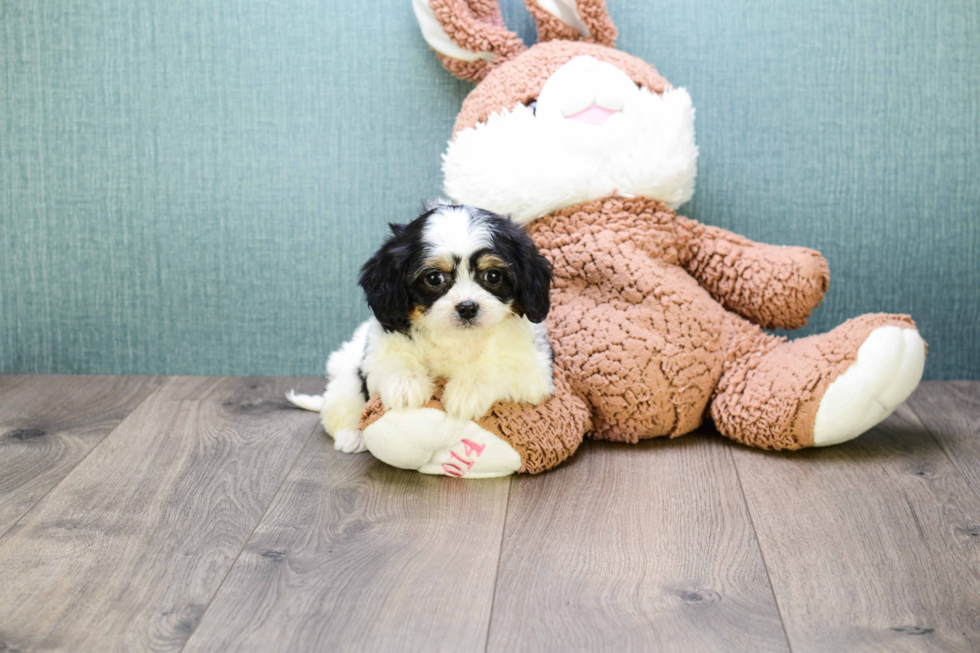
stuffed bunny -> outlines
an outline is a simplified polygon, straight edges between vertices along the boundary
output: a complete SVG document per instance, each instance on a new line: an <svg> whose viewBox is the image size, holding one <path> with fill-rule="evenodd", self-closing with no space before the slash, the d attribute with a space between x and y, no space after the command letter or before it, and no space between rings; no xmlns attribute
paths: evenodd
<svg viewBox="0 0 980 653"><path fill-rule="evenodd" d="M824 334L788 341L762 329L799 329L824 296L830 278L826 262L815 250L759 244L719 228L703 225L674 213L693 195L697 160L691 100L686 90L672 87L651 65L613 48L617 33L602 0L526 0L538 30L538 43L529 49L504 26L495 0L414 0L414 9L426 41L449 71L478 85L465 99L444 158L445 193L458 202L482 207L523 223L553 267L552 309L547 321L554 353L555 394L540 406L499 403L476 422L449 417L436 397L420 410L386 411L376 397L365 410L361 423L365 445L375 456L395 466L470 479L550 469L573 453L585 437L631 443L658 436L676 437L694 431L708 415L720 433L746 445L768 449L796 449L850 441L888 416L918 385L925 361L925 344L909 316L874 314L855 318Z"/></svg>

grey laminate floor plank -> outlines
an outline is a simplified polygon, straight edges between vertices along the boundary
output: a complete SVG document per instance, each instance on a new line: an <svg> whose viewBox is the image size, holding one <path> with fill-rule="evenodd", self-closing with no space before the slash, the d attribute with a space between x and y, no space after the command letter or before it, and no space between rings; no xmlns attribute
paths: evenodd
<svg viewBox="0 0 980 653"><path fill-rule="evenodd" d="M922 383L907 403L935 438L953 463L970 484L976 494L980 497L980 381L933 381Z"/></svg>
<svg viewBox="0 0 980 653"><path fill-rule="evenodd" d="M0 537L58 483L136 407L163 382L163 377L126 376L0 375Z"/></svg>
<svg viewBox="0 0 980 653"><path fill-rule="evenodd" d="M695 434L676 440L657 440L637 445L586 443L570 462L547 474L513 479L488 643L488 651L786 651L787 643L727 444L718 436Z"/></svg>
<svg viewBox="0 0 980 653"><path fill-rule="evenodd" d="M738 446L732 450L793 652L863 650L893 651L904 650L977 651L980 645L980 507L969 486L906 403L882 425L846 444L792 453L770 453Z"/></svg>
<svg viewBox="0 0 980 653"><path fill-rule="evenodd" d="M335 451L322 429L317 430L189 641L185 651L482 651L485 645L510 478L470 481L427 476L389 467L366 454L349 455Z"/></svg>
<svg viewBox="0 0 980 653"><path fill-rule="evenodd" d="M140 650L179 651L258 522L317 424L316 414L283 410L282 392L292 386L311 392L321 383L315 380L171 378L130 414L109 436L0 540L0 650L127 651Z"/></svg>
<svg viewBox="0 0 980 653"><path fill-rule="evenodd" d="M0 650L130 651L281 650L786 650L788 637L794 651L980 650L980 382L927 383L886 423L848 445L795 453L765 453L701 435L634 446L587 443L569 463L545 475L485 481L433 478L388 467L366 455L337 454L312 414L286 408L280 394L291 386L310 393L323 389L321 380L112 377L0 376L0 523L14 524L0 540Z"/></svg>

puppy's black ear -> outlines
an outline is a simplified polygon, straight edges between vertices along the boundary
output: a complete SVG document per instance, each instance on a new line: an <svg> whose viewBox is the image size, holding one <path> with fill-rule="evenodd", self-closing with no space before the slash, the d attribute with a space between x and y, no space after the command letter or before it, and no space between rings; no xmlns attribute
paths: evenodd
<svg viewBox="0 0 980 653"><path fill-rule="evenodd" d="M393 236L399 236L403 235L408 225L406 224L393 223L389 223L389 227Z"/></svg>
<svg viewBox="0 0 980 653"><path fill-rule="evenodd" d="M536 248L530 238L525 235L527 243L526 256L520 278L517 283L517 298L524 310L526 317L533 323L540 323L545 319L550 309L550 288L552 280L552 269L550 263Z"/></svg>
<svg viewBox="0 0 980 653"><path fill-rule="evenodd" d="M362 267L359 276L359 284L365 293L368 304L377 319L386 331L394 331L407 332L410 325L408 315L411 308L411 298L408 291L406 275L411 256L411 247L402 241L405 225L391 225L394 233L384 244Z"/></svg>
<svg viewBox="0 0 980 653"><path fill-rule="evenodd" d="M550 263L538 250L533 241L524 228L514 223L510 219L497 216L501 222L495 222L495 239L502 248L506 250L505 254L514 270L515 302L531 322L540 323L545 319L550 309L550 288L552 280L552 269Z"/></svg>

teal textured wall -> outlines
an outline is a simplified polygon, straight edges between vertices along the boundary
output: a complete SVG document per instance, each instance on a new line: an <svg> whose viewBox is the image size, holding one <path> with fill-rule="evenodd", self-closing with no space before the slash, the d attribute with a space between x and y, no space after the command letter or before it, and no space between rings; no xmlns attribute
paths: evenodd
<svg viewBox="0 0 980 653"><path fill-rule="evenodd" d="M387 222L411 218L420 198L438 193L440 155L468 86L445 73L419 37L408 0L341 2L333 0L27 0L0 4L0 372L186 373L191 374L321 374L325 357L367 313L355 284L356 270L379 242ZM976 0L608 0L620 32L619 47L651 62L675 85L688 87L695 102L701 158L697 193L685 213L765 242L811 246L822 251L832 266L831 290L804 333L828 329L850 316L877 310L912 313L931 347L926 373L931 378L980 377L980 9ZM526 40L534 40L533 24L519 2L504 0L505 17Z"/></svg>

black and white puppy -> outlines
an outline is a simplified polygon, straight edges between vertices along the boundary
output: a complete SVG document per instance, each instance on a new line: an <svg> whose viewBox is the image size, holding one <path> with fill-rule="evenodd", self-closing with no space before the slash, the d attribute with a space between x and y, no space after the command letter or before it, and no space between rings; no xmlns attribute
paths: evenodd
<svg viewBox="0 0 980 653"><path fill-rule="evenodd" d="M330 356L327 364L328 384L323 398L289 394L290 401L302 407L320 411L325 429L334 437L335 448L351 453L365 450L357 424L369 397L378 394L387 409L419 408L432 398L436 378L447 379L442 401L447 413L465 419L479 419L498 399L538 404L553 392L552 353L543 321L548 313L551 269L524 229L503 216L466 206L438 203L425 205L423 214L406 225L391 225L391 235L361 270L359 281L374 316L356 330L351 340Z"/></svg>

